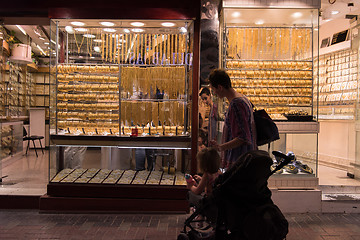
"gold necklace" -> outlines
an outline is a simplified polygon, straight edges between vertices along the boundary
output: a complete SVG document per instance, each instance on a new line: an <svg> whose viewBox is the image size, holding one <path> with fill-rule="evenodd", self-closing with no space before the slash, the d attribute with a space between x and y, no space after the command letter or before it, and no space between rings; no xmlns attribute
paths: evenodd
<svg viewBox="0 0 360 240"><path fill-rule="evenodd" d="M74 37L76 45L78 49L78 55L80 53L81 47L83 43L84 39L84 35L83 37L80 45L79 47L76 37L75 30L74 33Z"/></svg>

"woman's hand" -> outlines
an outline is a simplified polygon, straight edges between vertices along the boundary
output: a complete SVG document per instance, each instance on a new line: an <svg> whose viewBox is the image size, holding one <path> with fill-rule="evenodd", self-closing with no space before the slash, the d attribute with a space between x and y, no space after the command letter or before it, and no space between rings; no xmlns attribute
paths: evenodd
<svg viewBox="0 0 360 240"><path fill-rule="evenodd" d="M214 148L219 151L220 151L219 146L219 145L216 140L211 140L209 144L210 144L210 146Z"/></svg>

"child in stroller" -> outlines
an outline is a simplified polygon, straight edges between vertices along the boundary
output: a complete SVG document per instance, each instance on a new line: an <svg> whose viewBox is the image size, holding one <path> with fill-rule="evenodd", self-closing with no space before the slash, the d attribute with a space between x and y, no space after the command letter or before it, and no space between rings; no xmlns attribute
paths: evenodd
<svg viewBox="0 0 360 240"><path fill-rule="evenodd" d="M267 179L276 171L289 163L290 159L285 155L279 152L273 152L274 155L280 157L284 160L272 171L269 169L273 162L268 153L260 150L254 150L240 156L233 166L217 178L214 185L212 193L201 200L201 204L196 210L185 222L183 232L178 236L178 240L193 240L210 239L223 240L227 239L246 240L281 240L285 238L288 232L288 223L279 209L271 200L271 192L267 186ZM193 226L194 220L199 215L204 216L205 227L200 229ZM191 230L187 231L188 227Z"/></svg>
<svg viewBox="0 0 360 240"><path fill-rule="evenodd" d="M193 207L199 207L200 201L204 195L209 195L212 191L212 187L216 178L218 177L221 172L219 171L220 161L220 157L218 153L215 148L208 147L200 150L197 155L198 171L204 174L202 176L194 175L194 180L190 175L190 179L187 182L187 186L190 191L188 193L190 205Z"/></svg>

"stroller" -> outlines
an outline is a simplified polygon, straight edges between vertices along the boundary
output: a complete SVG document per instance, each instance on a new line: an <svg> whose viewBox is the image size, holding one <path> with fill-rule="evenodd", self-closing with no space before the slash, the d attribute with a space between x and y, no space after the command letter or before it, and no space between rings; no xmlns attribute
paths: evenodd
<svg viewBox="0 0 360 240"><path fill-rule="evenodd" d="M274 156L281 160L272 172L269 167L274 164L268 153L260 150L255 150L242 155L231 168L217 178L214 184L212 194L203 198L200 205L190 217L185 220L183 231L178 236L177 240L280 240L285 239L288 232L288 222L277 206L271 201L271 192L267 185L268 178L274 173L290 162L291 158L277 151L272 152ZM196 220L199 216L203 218L200 220Z"/></svg>

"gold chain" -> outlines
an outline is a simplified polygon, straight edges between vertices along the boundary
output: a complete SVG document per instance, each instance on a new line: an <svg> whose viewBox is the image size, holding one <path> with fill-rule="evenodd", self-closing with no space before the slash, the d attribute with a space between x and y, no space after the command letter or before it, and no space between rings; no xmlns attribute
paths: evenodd
<svg viewBox="0 0 360 240"><path fill-rule="evenodd" d="M80 45L79 47L76 37L75 30L74 33L74 37L76 45L78 49L78 55L80 53L81 47L83 43L84 39L84 35L83 37Z"/></svg>

